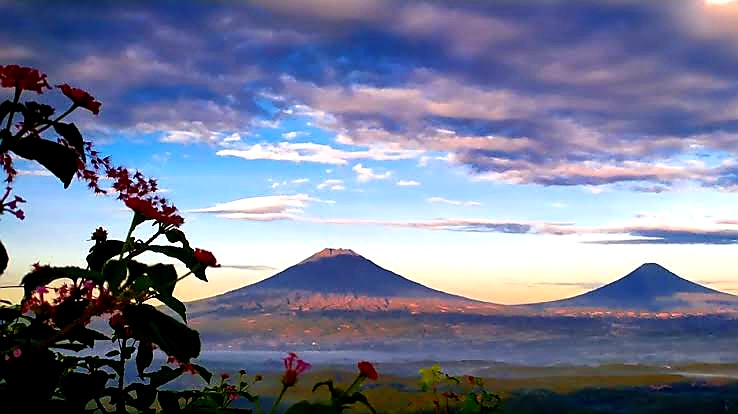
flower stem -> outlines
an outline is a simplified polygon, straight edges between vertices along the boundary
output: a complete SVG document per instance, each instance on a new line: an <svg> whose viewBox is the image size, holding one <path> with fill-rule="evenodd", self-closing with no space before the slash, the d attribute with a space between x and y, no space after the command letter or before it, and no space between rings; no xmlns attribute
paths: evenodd
<svg viewBox="0 0 738 414"><path fill-rule="evenodd" d="M283 385L283 386L280 393L270 409L269 414L274 414L278 405L281 401L288 387Z"/></svg>
<svg viewBox="0 0 738 414"><path fill-rule="evenodd" d="M21 88L16 86L14 97L13 105L7 120L6 128L9 132L16 111L15 110L22 92Z"/></svg>
<svg viewBox="0 0 738 414"><path fill-rule="evenodd" d="M121 369L118 381L119 400L118 400L116 408L116 412L120 414L125 414L126 412L125 404L124 387L125 360L125 353L124 349L126 345L127 339L125 336L122 338L122 342L119 341L120 351L120 359Z"/></svg>
<svg viewBox="0 0 738 414"><path fill-rule="evenodd" d="M59 116L43 127L36 131L36 133L40 135L42 132L51 127L54 123L58 122L65 117L72 113L78 106L79 105L73 104L72 106Z"/></svg>
<svg viewBox="0 0 738 414"><path fill-rule="evenodd" d="M122 260L124 252L126 252L127 248L129 245L131 236L136 226L136 215L139 213L134 212L134 216L133 217L126 236L123 247L120 253L119 258L118 260Z"/></svg>

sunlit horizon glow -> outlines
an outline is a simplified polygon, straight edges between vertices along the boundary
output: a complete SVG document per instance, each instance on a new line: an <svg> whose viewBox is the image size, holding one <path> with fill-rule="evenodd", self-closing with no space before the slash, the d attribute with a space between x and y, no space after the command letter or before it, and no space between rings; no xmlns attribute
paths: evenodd
<svg viewBox="0 0 738 414"><path fill-rule="evenodd" d="M115 161L160 179L160 185L182 212L192 245L213 251L224 268L213 270L210 284L187 279L177 293L186 300L210 296L261 280L327 247L350 248L379 265L434 288L497 303L527 303L573 296L623 276L645 262L657 262L687 279L738 294L738 88L738 29L735 6L724 0L661 2L542 1L526 2L376 1L301 0L265 2L191 2L175 7L165 2L122 4L0 2L7 23L0 28L0 64L16 63L42 69L53 84L65 82L88 90L104 104L99 115L75 114L72 120ZM67 191L35 164L20 160L17 192L28 200L25 222L3 217L3 241L13 258L1 284L16 284L33 263L83 264L91 231L103 224L113 237L123 238L131 216L113 197L94 197L77 181ZM0 298L19 294L2 288ZM20 24L32 15L35 25Z"/></svg>

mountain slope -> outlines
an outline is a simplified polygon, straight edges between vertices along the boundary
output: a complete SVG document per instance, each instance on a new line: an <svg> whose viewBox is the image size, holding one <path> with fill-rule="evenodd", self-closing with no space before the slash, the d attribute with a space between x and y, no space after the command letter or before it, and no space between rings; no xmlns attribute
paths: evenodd
<svg viewBox="0 0 738 414"><path fill-rule="evenodd" d="M379 266L349 249L324 249L299 263L264 280L214 297L189 303L188 307L193 315L216 314L233 316L238 314L295 311L387 311L398 310L414 312L447 310L462 311L468 307L497 307L492 305L436 290L415 282Z"/></svg>
<svg viewBox="0 0 738 414"><path fill-rule="evenodd" d="M698 284L682 278L656 263L645 263L627 275L606 285L586 293L571 298L538 304L546 308L557 307L648 310L652 311L676 309L699 306L708 306L735 305L736 297Z"/></svg>

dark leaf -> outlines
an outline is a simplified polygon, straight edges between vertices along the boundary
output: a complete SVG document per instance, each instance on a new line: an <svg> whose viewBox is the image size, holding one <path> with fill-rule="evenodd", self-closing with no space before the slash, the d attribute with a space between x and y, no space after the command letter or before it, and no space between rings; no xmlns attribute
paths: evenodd
<svg viewBox="0 0 738 414"><path fill-rule="evenodd" d="M90 268L95 271L101 272L105 262L114 257L120 255L124 246L124 242L119 240L105 240L107 241L97 243L90 249L90 253L86 259Z"/></svg>
<svg viewBox="0 0 738 414"><path fill-rule="evenodd" d="M77 152L63 145L50 141L38 138L28 137L19 140L12 145L10 149L19 156L31 160L37 161L63 182L65 189L69 186L78 169L77 161L79 160Z"/></svg>
<svg viewBox="0 0 738 414"><path fill-rule="evenodd" d="M322 381L315 384L312 389L312 392L314 392L320 388L322 386L326 386L330 392L332 398L335 398L337 393L334 387L334 384L332 380L325 380L327 381Z"/></svg>
<svg viewBox="0 0 738 414"><path fill-rule="evenodd" d="M23 285L25 296L28 298L35 289L41 286L45 286L52 282L52 281L68 277L69 276L58 268L47 266L43 266L25 275L20 283Z"/></svg>
<svg viewBox="0 0 738 414"><path fill-rule="evenodd" d="M171 296L174 290L178 276L174 265L168 264L156 264L149 267L146 273L152 281L152 286L160 293L167 296Z"/></svg>
<svg viewBox="0 0 738 414"><path fill-rule="evenodd" d="M20 309L16 307L0 307L0 321L12 321L20 317L21 315Z"/></svg>
<svg viewBox="0 0 738 414"><path fill-rule="evenodd" d="M4 121L5 117L9 114L13 107L13 102L9 100L5 100L4 102L0 103L0 123L4 123Z"/></svg>
<svg viewBox="0 0 738 414"><path fill-rule="evenodd" d="M181 317L183 321L187 322L186 313L186 308L184 304L180 301L172 296L160 294L155 297L168 307L174 311Z"/></svg>
<svg viewBox="0 0 738 414"><path fill-rule="evenodd" d="M176 228L172 228L165 233L167 239L170 243L174 243L181 242L183 246L189 248L190 246L188 241L185 236L184 232Z"/></svg>
<svg viewBox="0 0 738 414"><path fill-rule="evenodd" d="M102 371L95 371L91 373L70 372L62 377L60 387L62 393L67 400L78 410L83 410L89 401L97 397L103 393L108 379L108 374Z"/></svg>
<svg viewBox="0 0 738 414"><path fill-rule="evenodd" d="M170 391L159 391L157 395L158 402L162 409L164 413L173 413L180 412L181 410L179 402L179 396L177 393ZM153 379L152 384L153 386Z"/></svg>
<svg viewBox="0 0 738 414"><path fill-rule="evenodd" d="M147 304L129 305L124 308L123 313L124 318L138 338L152 342L160 347L162 351L182 362L186 362L199 355L201 346L200 338L198 332L188 327L181 322L161 312L152 306Z"/></svg>
<svg viewBox="0 0 738 414"><path fill-rule="evenodd" d="M194 369L206 382L206 383L210 383L210 382L212 378L212 373L207 370L207 369L201 366L196 364L192 364L192 365Z"/></svg>
<svg viewBox="0 0 738 414"><path fill-rule="evenodd" d="M89 301L85 299L79 299L69 298L61 303L57 306L52 318L57 326L62 328L75 323L80 323L83 316L89 304Z"/></svg>
<svg viewBox="0 0 738 414"><path fill-rule="evenodd" d="M85 327L80 325L70 330L64 337L65 340L67 340L80 343L90 348L94 348L94 341L108 341L111 339L103 334L99 332Z"/></svg>
<svg viewBox="0 0 738 414"><path fill-rule="evenodd" d="M136 365L139 377L143 378L145 369L149 367L153 360L153 348L151 344L141 341L139 344L136 356Z"/></svg>
<svg viewBox="0 0 738 414"><path fill-rule="evenodd" d="M332 414L336 412L331 406L326 404L320 403L313 403L306 401L301 401L288 408L285 412L285 414Z"/></svg>
<svg viewBox="0 0 738 414"><path fill-rule="evenodd" d="M343 398L340 404L346 404L351 405L356 403L360 403L367 407L373 414L377 414L375 410L370 403L365 395L359 392L357 392Z"/></svg>
<svg viewBox="0 0 738 414"><path fill-rule="evenodd" d="M118 292L127 275L127 269L126 264L118 260L111 260L104 264L102 272L103 278L108 284L111 291L114 294Z"/></svg>
<svg viewBox="0 0 738 414"><path fill-rule="evenodd" d="M6 269L9 261L9 257L6 249L3 243L1 241L0 244L0 275L2 275Z"/></svg>
<svg viewBox="0 0 738 414"><path fill-rule="evenodd" d="M119 355L120 353L121 352L117 350L113 350L106 353L105 356L111 358Z"/></svg>
<svg viewBox="0 0 738 414"><path fill-rule="evenodd" d="M53 126L56 132L64 138L69 144L73 146L81 156L83 161L85 161L84 143L83 138L80 132L74 123L66 123L56 122Z"/></svg>
<svg viewBox="0 0 738 414"><path fill-rule="evenodd" d="M155 388L145 384L139 383L133 383L126 387L126 392L135 392L135 398L131 398L130 405L139 410L143 411L151 407L155 400L157 395L157 392Z"/></svg>
<svg viewBox="0 0 738 414"><path fill-rule="evenodd" d="M78 343L64 342L57 342L57 343L50 346L50 348L61 349L71 350L77 352L78 352L86 348L87 348L87 346L83 344Z"/></svg>
<svg viewBox="0 0 738 414"><path fill-rule="evenodd" d="M148 250L166 255L180 261L188 267L197 278L207 282L207 278L205 274L205 267L197 261L194 254L194 250L188 247L164 246L156 245L148 246Z"/></svg>
<svg viewBox="0 0 738 414"><path fill-rule="evenodd" d="M181 368L174 369L168 366L163 366L157 371L144 374L144 378L150 378L150 385L155 388L158 388L163 385L166 384L180 376L183 372L183 369Z"/></svg>

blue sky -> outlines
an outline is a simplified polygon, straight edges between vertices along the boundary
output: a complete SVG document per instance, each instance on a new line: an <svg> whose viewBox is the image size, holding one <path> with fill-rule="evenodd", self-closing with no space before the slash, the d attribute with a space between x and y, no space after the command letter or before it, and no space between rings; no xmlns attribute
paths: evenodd
<svg viewBox="0 0 738 414"><path fill-rule="evenodd" d="M214 271L209 284L189 280L178 292L185 298L203 297L257 281L325 247L352 248L383 266L436 288L504 304L570 296L624 274L646 261L660 262L680 275L737 293L738 217L735 212L738 186L738 4L686 0L670 2L594 1L482 2L323 0L231 2L25 3L0 0L5 23L0 29L0 64L17 63L41 68L55 84L65 82L87 89L104 104L99 117L79 112L74 121L115 161L159 178L165 193L185 213L187 234L198 245L213 250L225 268ZM129 216L115 200L90 195L78 182L67 191L31 163L22 164L17 192L29 200L25 222L2 217L3 240L14 258L4 281L16 282L32 262L81 263L93 227L103 225L122 237ZM62 102L58 93L45 93L52 102Z"/></svg>

